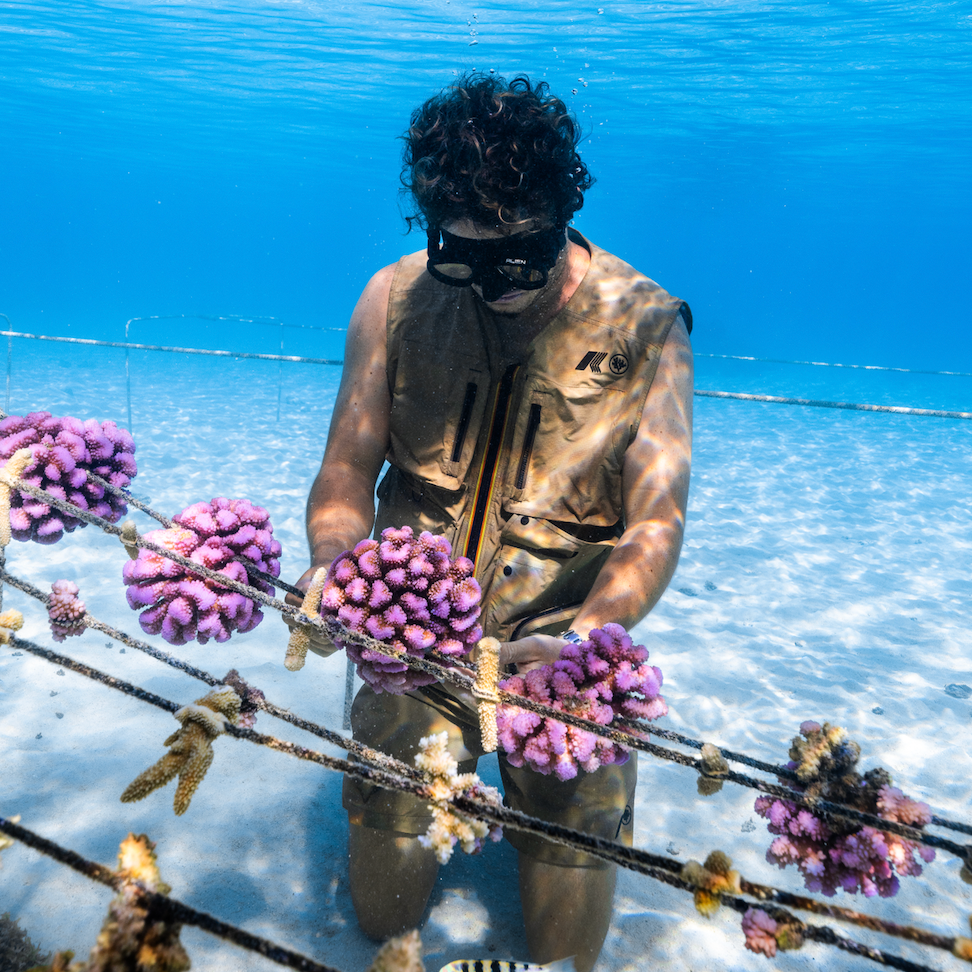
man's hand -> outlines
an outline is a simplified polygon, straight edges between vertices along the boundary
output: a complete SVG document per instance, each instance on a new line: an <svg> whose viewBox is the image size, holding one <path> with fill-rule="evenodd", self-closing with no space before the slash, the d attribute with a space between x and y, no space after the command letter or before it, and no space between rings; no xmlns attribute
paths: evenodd
<svg viewBox="0 0 972 972"><path fill-rule="evenodd" d="M551 635L537 634L500 645L500 668L510 664L516 664L518 673L522 675L529 671L552 663L558 659L562 650L569 642Z"/></svg>
<svg viewBox="0 0 972 972"><path fill-rule="evenodd" d="M323 657L328 657L339 649L326 636L317 630L312 628L309 632L310 645L308 649ZM295 586L305 593L317 570L322 566L328 565L313 565L300 577ZM301 599L291 593L287 593L285 599L287 604L300 608L302 603ZM282 615L284 623L292 630L298 625L290 615Z"/></svg>

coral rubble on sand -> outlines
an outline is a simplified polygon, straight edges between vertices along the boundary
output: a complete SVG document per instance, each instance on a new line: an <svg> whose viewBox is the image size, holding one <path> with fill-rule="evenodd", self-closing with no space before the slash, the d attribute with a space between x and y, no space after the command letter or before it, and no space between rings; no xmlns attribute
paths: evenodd
<svg viewBox="0 0 972 972"><path fill-rule="evenodd" d="M617 716L650 720L667 714L667 706L659 694L662 683L662 673L658 668L647 664L648 652L643 646L635 646L623 626L610 623L591 631L588 640L579 645L566 644L557 661L501 682L500 688L606 726ZM554 772L561 780L575 778L579 768L592 772L603 765L626 762L629 752L624 747L591 733L504 703L497 711L499 740L511 765L526 766L546 775Z"/></svg>
<svg viewBox="0 0 972 972"><path fill-rule="evenodd" d="M921 875L922 867L915 856L928 863L934 859L935 851L908 839L848 820L823 816L786 799L764 796L755 801L755 811L768 820L768 830L777 836L767 852L767 859L781 867L796 863L808 889L832 896L839 887L850 893L861 891L867 896L894 897L899 887L898 875ZM800 736L793 739L788 767L796 772L801 784L795 787L814 799L824 799L910 826L922 827L932 819L929 805L910 799L892 785L890 774L879 768L860 775L855 768L861 750L838 727L807 721L800 726Z"/></svg>
<svg viewBox="0 0 972 972"><path fill-rule="evenodd" d="M135 611L144 608L138 621L145 632L160 635L172 645L183 645L194 638L204 645L211 638L224 643L234 631L247 632L258 626L263 617L258 605L248 597L221 587L217 582L192 574L188 569L152 551L141 548L137 559L126 561L123 571L128 603ZM173 528L148 532L143 538L239 582L246 583L266 593L273 593L272 585L258 578L248 578L244 565L233 558L241 558L274 577L279 575L280 544L272 536L273 530L267 511L245 499L216 498L209 503L195 503L173 518Z"/></svg>
<svg viewBox="0 0 972 972"><path fill-rule="evenodd" d="M369 635L401 653L423 658L430 650L452 659L464 656L483 635L479 624L481 588L473 576L473 563L467 558L450 559L451 547L445 538L424 532L416 539L410 526L390 528L383 530L380 541L366 538L334 560L330 567L321 600L320 615L335 617L348 629ZM376 690L399 694L435 681L434 676L411 669L399 661L371 649L336 641L358 665L358 674Z"/></svg>
<svg viewBox="0 0 972 972"><path fill-rule="evenodd" d="M89 470L119 488L127 487L136 474L135 443L128 431L117 427L114 422L53 417L49 412L35 412L24 416L9 416L0 422L0 460L7 461L17 450L28 449L32 457L20 476L23 480L110 522L117 522L128 510L124 499L87 477ZM22 491L13 490L10 502L10 523L13 539L51 544L60 540L64 533L85 525L83 521Z"/></svg>
<svg viewBox="0 0 972 972"><path fill-rule="evenodd" d="M69 580L58 580L52 584L52 592L48 601L48 616L54 641L63 642L66 637L81 635L85 629L84 616L86 612L85 604L78 597L79 587Z"/></svg>

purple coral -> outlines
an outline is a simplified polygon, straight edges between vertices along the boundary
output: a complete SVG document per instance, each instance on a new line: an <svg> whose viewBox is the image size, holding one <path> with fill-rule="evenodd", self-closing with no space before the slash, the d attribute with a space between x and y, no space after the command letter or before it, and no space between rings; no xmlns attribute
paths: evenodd
<svg viewBox="0 0 972 972"><path fill-rule="evenodd" d="M452 561L449 541L425 531L416 539L410 526L384 529L379 540L366 538L334 560L328 572L321 600L320 615L334 617L349 629L367 634L397 651L421 658L433 650L451 659L463 657L483 635L479 624L481 588L473 576L473 562L463 556ZM371 649L336 640L358 666L359 675L376 690L398 694L435 682L435 678Z"/></svg>
<svg viewBox="0 0 972 972"><path fill-rule="evenodd" d="M796 863L808 889L832 897L840 887L849 893L860 891L866 896L894 897L899 888L898 875L921 875L922 867L915 855L927 863L935 859L935 850L902 837L833 817L829 822L789 800L764 796L755 801L755 811L768 820L768 830L777 836L767 852L767 860L783 868ZM882 769L872 770L862 776L853 770L859 751L855 744L845 742L841 731L807 721L800 726L801 737L795 737L788 768L796 769L804 783L795 787L889 820L920 828L932 819L929 805L911 799L891 785L890 775ZM805 759L797 762L808 751L814 752L814 771L807 772Z"/></svg>
<svg viewBox="0 0 972 972"><path fill-rule="evenodd" d="M204 645L211 638L224 643L234 630L244 633L256 627L264 616L253 600L188 571L185 567L143 548L136 559L127 561L122 572L129 605L135 610L145 607L139 618L140 626L149 634L159 634L172 645L183 645L194 638ZM243 565L231 558L240 557L271 576L278 577L281 546L272 536L273 529L267 511L245 499L216 498L209 503L195 503L174 517L174 528L148 532L144 538L238 582L247 583L266 593L272 593L273 586L259 578L249 579Z"/></svg>
<svg viewBox="0 0 972 972"><path fill-rule="evenodd" d="M78 598L79 588L72 581L60 580L52 584L52 592L48 601L48 613L53 639L57 642L63 642L67 636L80 636L85 629L84 616L86 612L85 604Z"/></svg>
<svg viewBox="0 0 972 972"><path fill-rule="evenodd" d="M742 920L742 927L745 937L745 946L748 950L759 953L771 958L777 954L777 944L776 937L778 930L778 923L764 910L751 907L744 914Z"/></svg>
<svg viewBox="0 0 972 972"><path fill-rule="evenodd" d="M642 646L635 646L622 625L608 623L601 629L592 629L588 640L580 645L567 644L555 664L537 668L522 676L515 676L500 683L501 688L603 725L610 725L615 715L651 720L667 714L667 706L659 694L663 678L659 668L646 664L649 652ZM499 705L497 712L499 740L511 765L526 765L547 776L553 771L561 781L574 778L580 768L591 773L602 765L626 763L629 753L625 748L593 734L509 705Z"/></svg>
<svg viewBox="0 0 972 972"><path fill-rule="evenodd" d="M25 481L111 522L117 522L127 511L127 505L121 497L87 478L87 471L92 472L119 488L127 487L137 472L134 441L127 430L118 428L112 421L80 420L73 417L53 417L49 412L35 412L24 416L9 416L0 422L0 461L6 462L17 450L28 448L33 456L22 477ZM60 540L65 531L71 532L84 522L21 491L13 490L11 497L10 521L12 537L17 540L51 544Z"/></svg>

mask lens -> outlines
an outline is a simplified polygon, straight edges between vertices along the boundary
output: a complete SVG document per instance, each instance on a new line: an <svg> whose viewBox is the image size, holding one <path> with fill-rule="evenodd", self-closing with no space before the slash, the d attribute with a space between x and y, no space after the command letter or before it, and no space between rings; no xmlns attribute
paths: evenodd
<svg viewBox="0 0 972 972"><path fill-rule="evenodd" d="M545 272L528 266L515 264L504 264L499 268L504 275L517 283L529 286L531 285L535 286L544 282L546 277Z"/></svg>
<svg viewBox="0 0 972 972"><path fill-rule="evenodd" d="M438 273L458 282L472 281L473 269L469 265L460 263L434 263L435 269Z"/></svg>

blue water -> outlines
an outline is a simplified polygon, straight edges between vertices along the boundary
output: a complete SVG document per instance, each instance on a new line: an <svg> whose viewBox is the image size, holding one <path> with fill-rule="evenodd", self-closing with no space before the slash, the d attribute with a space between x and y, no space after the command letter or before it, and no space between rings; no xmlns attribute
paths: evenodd
<svg viewBox="0 0 972 972"><path fill-rule="evenodd" d="M972 340L965 292L972 218L972 6L945 2L549 2L294 2L160 3L39 0L0 7L0 118L5 144L0 159L0 306L18 330L115 338L132 316L196 312L271 316L295 324L342 327L371 272L422 242L404 236L397 195L399 136L413 106L467 67L545 77L578 113L589 136L584 154L597 178L577 227L693 303L697 350L972 371Z"/></svg>

